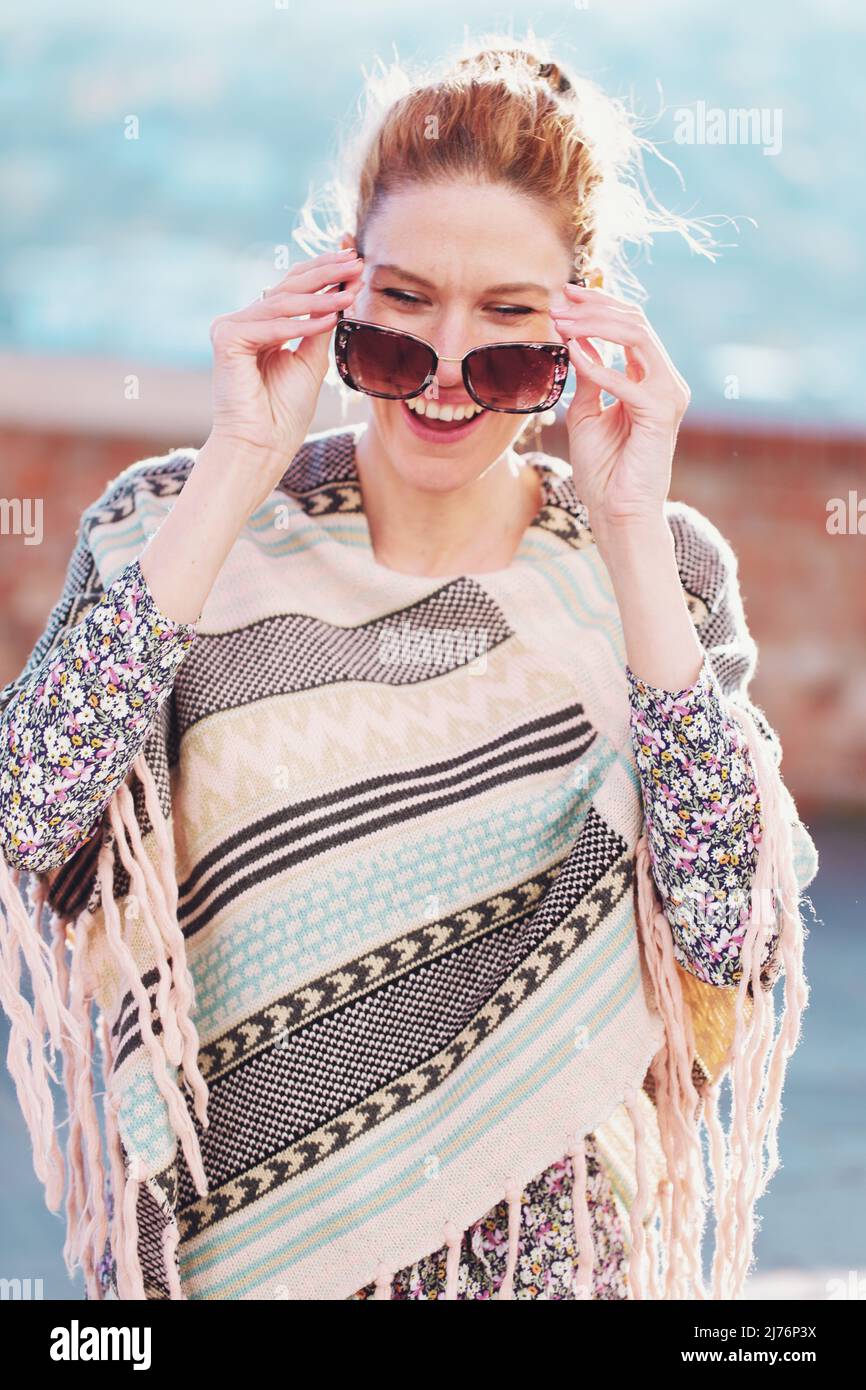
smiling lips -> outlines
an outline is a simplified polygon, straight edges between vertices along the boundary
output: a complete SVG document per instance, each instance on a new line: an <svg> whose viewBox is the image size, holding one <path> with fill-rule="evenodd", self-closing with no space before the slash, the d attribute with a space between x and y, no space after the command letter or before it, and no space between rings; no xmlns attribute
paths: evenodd
<svg viewBox="0 0 866 1390"><path fill-rule="evenodd" d="M400 403L407 426L418 438L428 443L456 443L475 431L488 412L473 403L448 404L417 397Z"/></svg>
<svg viewBox="0 0 866 1390"><path fill-rule="evenodd" d="M469 402L453 405L432 400L426 400L421 396L405 401L406 406L418 415L428 420L440 420L444 422L457 422L470 419L476 415L482 413L482 408L473 402Z"/></svg>

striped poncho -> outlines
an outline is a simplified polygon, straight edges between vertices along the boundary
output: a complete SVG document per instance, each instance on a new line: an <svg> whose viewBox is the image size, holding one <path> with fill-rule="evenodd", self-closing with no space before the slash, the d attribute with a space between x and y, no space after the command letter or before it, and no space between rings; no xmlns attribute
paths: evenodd
<svg viewBox="0 0 866 1390"><path fill-rule="evenodd" d="M85 513L63 593L23 673L2 692L4 751L0 785L0 883L4 904L0 988L13 1027L9 1059L49 1207L67 1209L66 1264L83 1269L89 1297L218 1299L493 1296L680 1298L737 1296L751 1267L755 1203L778 1163L776 1134L785 1070L806 1001L800 897L817 868L814 847L779 776L779 741L746 692L755 662L728 546L699 512L668 504L680 575L706 660L694 688L670 693L647 686L628 669L616 600L567 467L535 453L544 499L510 566L494 573L429 577L396 573L375 561L355 464L355 428L312 435L242 531L195 626L172 623L154 604L137 559L189 476L197 451L179 448L129 467ZM519 1261L535 1182L550 1172L568 1178L564 1214L527 1277ZM68 1102L66 1155L59 1148L50 1076L58 1053ZM715 1261L706 1285L700 1243L707 1216L715 1218ZM720 1124L717 1089L731 1080L730 1130ZM475 1257L491 1276L480 1294L469 1265ZM774 986L784 976L784 1012L776 1021Z"/></svg>

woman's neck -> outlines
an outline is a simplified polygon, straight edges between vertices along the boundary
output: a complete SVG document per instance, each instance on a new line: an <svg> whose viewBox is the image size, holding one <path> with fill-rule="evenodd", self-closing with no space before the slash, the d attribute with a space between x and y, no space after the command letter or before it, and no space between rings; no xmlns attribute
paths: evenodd
<svg viewBox="0 0 866 1390"><path fill-rule="evenodd" d="M541 507L541 481L537 471L510 449L473 481L447 492L433 492L415 487L396 471L372 422L356 436L355 461L376 562L399 572L432 577L500 570L509 565L526 530Z"/></svg>

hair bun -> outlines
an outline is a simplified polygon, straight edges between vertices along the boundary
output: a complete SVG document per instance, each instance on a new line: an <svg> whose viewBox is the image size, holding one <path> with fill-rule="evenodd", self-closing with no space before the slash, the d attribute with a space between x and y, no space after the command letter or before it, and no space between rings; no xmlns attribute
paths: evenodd
<svg viewBox="0 0 866 1390"><path fill-rule="evenodd" d="M512 49L503 47L480 50L476 53L460 60L457 65L458 70L475 69L481 72L495 72L505 68L513 69L521 66L529 70L535 78L546 83L557 95L567 95L574 92L573 84L555 62L543 62L527 50L518 48Z"/></svg>
<svg viewBox="0 0 866 1390"><path fill-rule="evenodd" d="M574 89L571 82L558 65L552 62L538 64L538 76L547 81L557 94L564 95L572 93Z"/></svg>

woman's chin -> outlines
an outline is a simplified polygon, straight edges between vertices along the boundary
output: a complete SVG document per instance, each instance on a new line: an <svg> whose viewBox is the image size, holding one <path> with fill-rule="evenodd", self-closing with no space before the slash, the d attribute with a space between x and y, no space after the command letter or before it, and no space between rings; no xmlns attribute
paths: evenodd
<svg viewBox="0 0 866 1390"><path fill-rule="evenodd" d="M415 411L404 401L387 401L377 398L373 410L377 434L400 472L407 478L413 477L418 486L448 490L462 485L481 474L511 446L518 431L515 426L519 417L499 412L481 411L468 420L444 421L429 419Z"/></svg>

